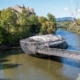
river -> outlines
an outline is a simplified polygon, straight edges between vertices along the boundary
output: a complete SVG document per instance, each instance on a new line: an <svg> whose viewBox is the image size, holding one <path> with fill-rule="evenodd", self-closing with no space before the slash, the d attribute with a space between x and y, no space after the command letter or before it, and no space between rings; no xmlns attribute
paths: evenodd
<svg viewBox="0 0 80 80"><path fill-rule="evenodd" d="M80 71L80 61L76 61L71 59L61 58L54 58L56 57L49 58L51 57L47 58L41 58L30 56L26 54L22 51L20 47L18 48L19 47L15 48L14 46L14 48L7 50L0 51L0 80L80 80L79 78L80 76L79 77ZM77 51L80 50L80 36L75 34L76 33L71 33L66 31L60 30L59 29L56 33L57 35L61 35L66 38L67 41L69 46L68 49L69 50L73 50Z"/></svg>
<svg viewBox="0 0 80 80"><path fill-rule="evenodd" d="M56 34L59 35L63 36L66 40L69 46L68 45L68 50L71 50L80 51L80 35L66 31L62 30L58 29L60 30L57 30Z"/></svg>

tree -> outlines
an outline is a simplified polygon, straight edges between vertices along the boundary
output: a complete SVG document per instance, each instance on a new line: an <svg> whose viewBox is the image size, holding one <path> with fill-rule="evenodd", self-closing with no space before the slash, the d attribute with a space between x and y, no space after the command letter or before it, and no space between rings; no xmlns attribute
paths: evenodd
<svg viewBox="0 0 80 80"><path fill-rule="evenodd" d="M3 44L5 44L7 41L8 36L8 32L3 28L0 26L0 45Z"/></svg>
<svg viewBox="0 0 80 80"><path fill-rule="evenodd" d="M29 14L27 11L28 10L23 10L22 13L18 13L17 25L19 26L18 32L19 34L20 39L27 37L30 35L31 35L30 28L30 24L29 19L28 19L30 15Z"/></svg>
<svg viewBox="0 0 80 80"><path fill-rule="evenodd" d="M41 26L40 33L42 34L46 34L55 33L56 29L56 20L54 16L52 14L48 13L47 17L48 15L48 18L43 17L39 18L40 23L41 21Z"/></svg>
<svg viewBox="0 0 80 80"><path fill-rule="evenodd" d="M47 18L42 16L40 17L38 17L38 19L40 23L45 23L43 22L47 21Z"/></svg>
<svg viewBox="0 0 80 80"><path fill-rule="evenodd" d="M1 11L1 25L8 31L13 31L14 28L13 28L16 24L17 16L15 12L13 11L11 10L13 9L7 8L9 9L5 9Z"/></svg>
<svg viewBox="0 0 80 80"><path fill-rule="evenodd" d="M40 24L38 20L38 17L34 14L33 14L29 16L29 20L31 29L32 34L38 33L40 29Z"/></svg>
<svg viewBox="0 0 80 80"><path fill-rule="evenodd" d="M34 13L32 13L28 10L30 9L27 9L24 7L21 12L15 11L15 10L10 8L4 9L0 11L0 41L1 39L0 44L7 44L11 45L12 44L16 44L16 43L20 41L18 40L25 38L39 33L44 34L49 34L55 32L56 28L56 22L55 18L52 14L48 14L48 18L41 16L43 17L39 17Z"/></svg>
<svg viewBox="0 0 80 80"><path fill-rule="evenodd" d="M56 21L55 16L49 13L46 15L48 16L48 20L53 23L52 25L55 30L57 29L56 26Z"/></svg>
<svg viewBox="0 0 80 80"><path fill-rule="evenodd" d="M80 25L80 19L79 17L76 21L76 23L79 27Z"/></svg>

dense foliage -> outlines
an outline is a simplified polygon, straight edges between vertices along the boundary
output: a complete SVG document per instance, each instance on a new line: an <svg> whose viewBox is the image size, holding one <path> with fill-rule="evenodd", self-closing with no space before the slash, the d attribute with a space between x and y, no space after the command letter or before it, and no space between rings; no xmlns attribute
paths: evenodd
<svg viewBox="0 0 80 80"><path fill-rule="evenodd" d="M27 9L23 8L22 12L17 12L14 10L10 8L6 8L8 9L4 9L0 11L0 45L3 44L10 44L8 45L14 44L18 42L19 42L19 40L33 35L38 34L46 34L55 32L56 28L56 22L55 17L51 14L49 13L47 18L45 17L40 17L38 16L34 13L29 13Z"/></svg>
<svg viewBox="0 0 80 80"><path fill-rule="evenodd" d="M78 34L80 34L80 19L76 19L78 20L71 21L67 21L57 22L57 28L59 28L59 27L66 30L77 33Z"/></svg>
<svg viewBox="0 0 80 80"><path fill-rule="evenodd" d="M48 18L43 17L39 17L39 21L41 25L40 29L40 33L43 34L55 33L56 29L56 20L54 16L52 14L48 13L47 17L48 15Z"/></svg>

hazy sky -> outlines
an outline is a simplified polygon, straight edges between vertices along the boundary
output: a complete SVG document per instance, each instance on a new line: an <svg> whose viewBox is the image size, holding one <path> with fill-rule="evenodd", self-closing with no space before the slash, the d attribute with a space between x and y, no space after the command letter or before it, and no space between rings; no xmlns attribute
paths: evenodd
<svg viewBox="0 0 80 80"><path fill-rule="evenodd" d="M26 7L34 8L35 11L37 15L42 16L46 16L48 12L49 13L50 13L54 15L56 16L54 17L62 17L73 16L71 15L75 16L76 13L79 17L80 11L80 0L0 0L0 9L7 8L7 7L11 7L12 5L12 7L16 5L17 4L21 5L22 7L23 3ZM75 10L76 8L78 13L75 12Z"/></svg>

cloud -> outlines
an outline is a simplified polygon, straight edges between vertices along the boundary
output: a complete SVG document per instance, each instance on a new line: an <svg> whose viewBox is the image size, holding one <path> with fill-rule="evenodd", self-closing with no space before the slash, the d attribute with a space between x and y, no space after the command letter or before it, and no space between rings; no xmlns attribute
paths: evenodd
<svg viewBox="0 0 80 80"><path fill-rule="evenodd" d="M69 9L67 7L63 9L66 11Z"/></svg>
<svg viewBox="0 0 80 80"><path fill-rule="evenodd" d="M80 9L78 9L77 12L80 13Z"/></svg>

